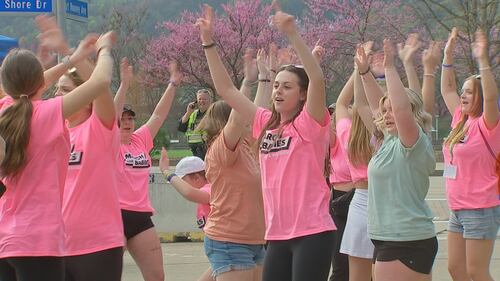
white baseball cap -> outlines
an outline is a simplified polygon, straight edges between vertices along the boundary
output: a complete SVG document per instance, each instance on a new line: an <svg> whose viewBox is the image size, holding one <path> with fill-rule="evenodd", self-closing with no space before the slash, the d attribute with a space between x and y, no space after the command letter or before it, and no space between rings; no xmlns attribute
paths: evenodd
<svg viewBox="0 0 500 281"><path fill-rule="evenodd" d="M176 166L175 170L175 174L181 178L183 178L185 175L203 171L205 170L205 165L204 161L200 158L195 156L189 156L181 159Z"/></svg>

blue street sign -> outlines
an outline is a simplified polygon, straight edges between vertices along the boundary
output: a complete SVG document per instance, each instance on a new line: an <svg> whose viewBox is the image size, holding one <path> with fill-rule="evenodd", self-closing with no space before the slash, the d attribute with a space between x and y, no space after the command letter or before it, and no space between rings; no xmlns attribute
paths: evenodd
<svg viewBox="0 0 500 281"><path fill-rule="evenodd" d="M52 4L52 0L0 0L0 12L16 12L37 13L51 13L53 5Z"/></svg>
<svg viewBox="0 0 500 281"><path fill-rule="evenodd" d="M66 15L68 16L86 19L88 19L88 3L83 1L77 0L66 0Z"/></svg>

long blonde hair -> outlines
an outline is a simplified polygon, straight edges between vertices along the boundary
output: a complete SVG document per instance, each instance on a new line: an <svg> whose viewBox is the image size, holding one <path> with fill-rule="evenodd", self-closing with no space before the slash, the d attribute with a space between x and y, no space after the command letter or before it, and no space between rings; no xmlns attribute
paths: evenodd
<svg viewBox="0 0 500 281"><path fill-rule="evenodd" d="M0 135L4 138L6 145L6 150L5 157L0 167L1 171L1 176L16 176L26 164L27 158L27 149L30 139L30 133L33 108L30 98L37 93L44 84L44 70L42 65L34 53L30 51L21 49L13 49L8 53L3 62L1 68L1 78L2 86L6 93L14 100L14 104L6 109L4 111L0 117Z"/></svg>
<svg viewBox="0 0 500 281"><path fill-rule="evenodd" d="M219 134L220 134L227 123L231 112L231 107L224 101L219 101L212 103L201 120L196 130L204 132L204 140L208 147L209 147Z"/></svg>
<svg viewBox="0 0 500 281"><path fill-rule="evenodd" d="M465 125L469 117L469 116L474 117L479 117L482 113L483 109L482 108L483 101L482 94L482 89L480 81L476 75L467 78L464 83L470 80L472 81L472 92L473 96L471 113L467 114L462 114L460 120L456 125L451 131L448 136L445 140L445 145L452 145L457 143L461 141L468 132L468 127Z"/></svg>
<svg viewBox="0 0 500 281"><path fill-rule="evenodd" d="M352 125L350 129L349 137L348 142L348 158L351 164L355 166L367 165L371 158L373 154L374 150L371 144L371 135L370 133L364 124L358 112L354 106L352 114Z"/></svg>
<svg viewBox="0 0 500 281"><path fill-rule="evenodd" d="M429 134L432 126L432 116L424 110L422 97L418 94L409 88L405 88L405 91L409 99L411 107L412 112L417 123L422 129L426 134ZM385 101L389 98L386 93L381 99L379 103L380 114L378 118L374 121L379 130L384 131L385 127L384 118L382 113L383 111Z"/></svg>

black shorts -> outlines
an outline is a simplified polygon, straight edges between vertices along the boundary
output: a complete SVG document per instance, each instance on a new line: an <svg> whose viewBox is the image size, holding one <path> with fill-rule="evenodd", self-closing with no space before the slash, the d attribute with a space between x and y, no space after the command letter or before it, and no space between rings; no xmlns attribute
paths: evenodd
<svg viewBox="0 0 500 281"><path fill-rule="evenodd" d="M398 260L412 270L424 274L430 274L437 253L438 247L437 237L432 237L434 238L412 241L388 241L372 240L375 248L374 251L373 264L377 261L391 261Z"/></svg>
<svg viewBox="0 0 500 281"><path fill-rule="evenodd" d="M122 209L121 211L125 237L128 240L132 238L138 234L144 231L154 227L151 217L154 214L151 212L143 212L124 210Z"/></svg>

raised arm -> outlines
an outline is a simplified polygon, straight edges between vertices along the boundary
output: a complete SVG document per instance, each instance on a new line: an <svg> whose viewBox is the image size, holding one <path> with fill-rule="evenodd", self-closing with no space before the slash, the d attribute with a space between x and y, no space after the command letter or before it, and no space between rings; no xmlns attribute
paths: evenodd
<svg viewBox="0 0 500 281"><path fill-rule="evenodd" d="M278 1L273 1L276 12L273 18L273 23L282 33L286 35L292 46L298 55L299 59L303 63L304 69L308 76L309 80L309 84L307 92L306 108L309 114L319 123L324 122L326 103L326 99L325 80L323 72L319 64L301 37L297 29L294 17L281 11Z"/></svg>
<svg viewBox="0 0 500 281"><path fill-rule="evenodd" d="M457 87L456 82L455 71L453 65L454 60L453 55L456 43L458 30L455 26L451 32L445 47L444 52L444 57L442 65L441 82L441 93L450 114L454 113L456 108L460 103L460 99L457 92Z"/></svg>
<svg viewBox="0 0 500 281"><path fill-rule="evenodd" d="M369 132L373 134L375 128L373 120L373 116L364 90L363 85L361 78L361 74L364 72L356 71L354 73L354 102L353 107L358 113ZM357 53L364 52L363 46L358 46L356 53ZM369 70L365 70L364 75L371 74ZM370 51L372 43L370 43L369 49ZM357 58L358 54L356 54Z"/></svg>
<svg viewBox="0 0 500 281"><path fill-rule="evenodd" d="M215 16L213 8L208 5L204 5L204 17L197 20L196 24L199 28L203 47L204 49L213 82L215 86L217 94L221 96L232 108L242 115L242 119L253 121L257 108L251 101L239 92L232 82L228 73L223 64L217 51L213 38L213 27Z"/></svg>
<svg viewBox="0 0 500 281"><path fill-rule="evenodd" d="M182 81L182 75L178 68L177 62L171 62L169 66L170 77L170 81L167 87L155 108L152 114L146 123L145 126L149 128L152 136L154 138L163 124L169 112L174 98L176 90Z"/></svg>
<svg viewBox="0 0 500 281"><path fill-rule="evenodd" d="M273 73L271 70L270 63L272 56L272 47L271 45L269 57L267 56L264 49L258 49L257 56L256 60L258 69L258 76L259 78L257 92L255 97L254 102L257 106L269 109L270 105L272 90L271 84L273 86L276 69ZM272 44L275 49L276 45Z"/></svg>
<svg viewBox="0 0 500 281"><path fill-rule="evenodd" d="M249 99L251 99L253 86L258 82L258 74L257 61L253 58L253 54L254 50L249 48L245 52L243 57L244 63L244 79L239 91Z"/></svg>
<svg viewBox="0 0 500 281"><path fill-rule="evenodd" d="M421 87L417 72L414 64L414 60L415 54L421 46L421 42L419 40L419 35L416 33L409 34L404 46L400 42L398 45L398 53L404 67L408 81L408 88L419 94L421 93Z"/></svg>
<svg viewBox="0 0 500 281"><path fill-rule="evenodd" d="M487 128L492 129L497 125L499 117L498 96L498 88L491 70L488 53L489 49L488 48L487 36L481 29L475 32L475 40L472 46L473 48L473 54L478 63L479 69L481 76L481 84L483 95L483 117Z"/></svg>
<svg viewBox="0 0 500 281"><path fill-rule="evenodd" d="M117 116L120 118L123 111L123 108L126 102L126 95L134 76L133 71L133 67L129 65L127 58L123 58L120 65L120 85L115 95L114 99L114 103Z"/></svg>
<svg viewBox="0 0 500 281"><path fill-rule="evenodd" d="M85 106L89 104L100 95L108 94L109 89L112 78L113 63L113 59L111 55L111 49L116 41L116 36L113 32L109 32L99 38L95 45L91 44L85 46L85 48L96 48L98 55L97 60L97 64L90 78L81 85L62 97L63 117L67 118L78 111Z"/></svg>
<svg viewBox="0 0 500 281"><path fill-rule="evenodd" d="M435 78L436 80L435 74L439 63L440 63L442 55L440 44L440 42L430 41L428 49L423 52L422 59L422 63L424 68L423 81L422 94L424 109L427 112L432 116L434 116L435 94Z"/></svg>
<svg viewBox="0 0 500 281"><path fill-rule="evenodd" d="M335 115L336 113L336 122L339 122L341 119L346 118L351 118L351 114L349 114L349 105L350 105L354 95L354 77L356 70L354 70L353 73L348 80L342 89L337 99L336 104Z"/></svg>
<svg viewBox="0 0 500 281"><path fill-rule="evenodd" d="M400 78L394 63L395 50L390 40L386 39L384 41L384 63L388 94L394 119L398 132L398 137L403 145L406 147L412 147L417 142L419 135L418 125L416 123L409 98L406 93L404 86Z"/></svg>
<svg viewBox="0 0 500 281"><path fill-rule="evenodd" d="M376 81L372 72L373 71L378 68L383 68L383 53L378 53L372 56L372 61L371 66L367 55L364 47L358 47L357 49L355 61L360 75L366 99L367 100L372 114L372 118L379 115L379 100L383 97L384 93L382 89Z"/></svg>
<svg viewBox="0 0 500 281"><path fill-rule="evenodd" d="M181 178L176 176L171 179L170 184L186 199L192 202L203 204L209 204L210 200L210 195L206 192L202 191L199 189L195 188ZM163 175L167 176L169 171L169 160L167 152L164 147L162 148L161 155L159 163L159 167Z"/></svg>

